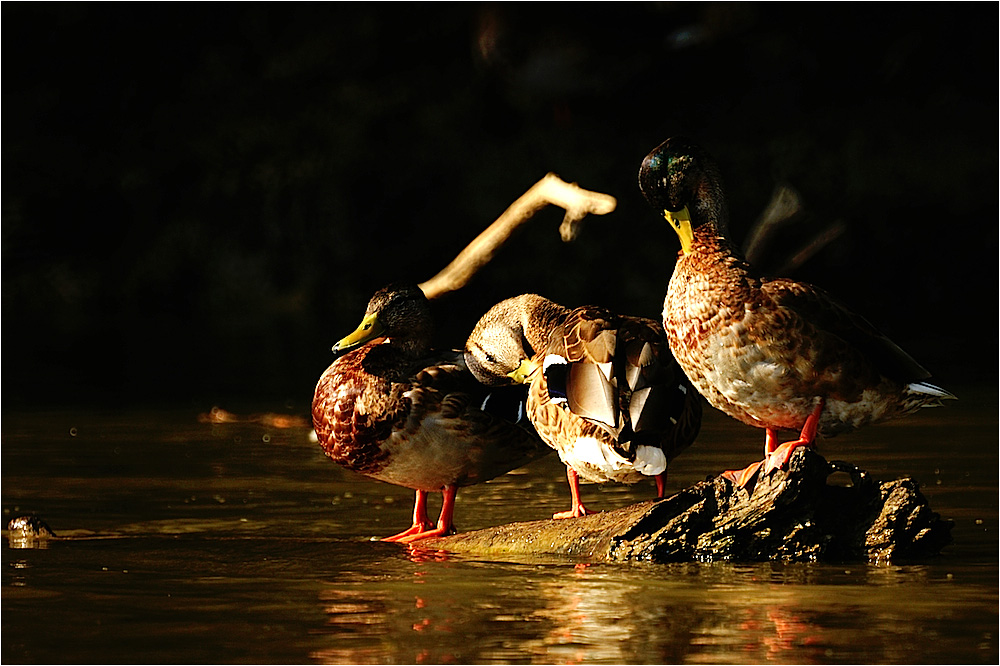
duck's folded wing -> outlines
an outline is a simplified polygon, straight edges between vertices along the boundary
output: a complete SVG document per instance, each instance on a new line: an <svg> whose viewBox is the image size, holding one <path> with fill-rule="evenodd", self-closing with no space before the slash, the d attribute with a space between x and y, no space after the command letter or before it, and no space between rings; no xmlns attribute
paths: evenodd
<svg viewBox="0 0 1000 666"><path fill-rule="evenodd" d="M800 319L793 327L802 326L811 327L816 334L831 336L840 341L842 353L857 353L878 372L888 378L904 383L920 381L930 377L930 373L916 362L913 358L861 316L854 313L818 287L788 279L762 280L760 290L765 306L784 308ZM837 354L839 350L830 348L830 354Z"/></svg>
<svg viewBox="0 0 1000 666"><path fill-rule="evenodd" d="M542 452L547 452L535 433L526 415L527 386L511 386L489 387L478 382L465 365L464 355L459 350L440 353L415 374L405 394L411 405L411 419L433 419L434 426L456 437L468 439L470 443L513 447L518 451L538 449Z"/></svg>
<svg viewBox="0 0 1000 666"><path fill-rule="evenodd" d="M559 386L550 385L550 393L560 393L566 396L570 410L575 414L604 428L615 437L620 433L623 423L620 413L620 393L614 367L616 360L618 317L606 310L595 306L583 306L570 312L561 328L565 359L569 363L566 372L558 376L565 385ZM547 380L554 381L557 375L546 375Z"/></svg>
<svg viewBox="0 0 1000 666"><path fill-rule="evenodd" d="M574 309L567 316L562 327L562 335L566 360L570 362L588 362L601 365L610 363L615 356L617 344L617 317L603 308L592 306L585 306Z"/></svg>

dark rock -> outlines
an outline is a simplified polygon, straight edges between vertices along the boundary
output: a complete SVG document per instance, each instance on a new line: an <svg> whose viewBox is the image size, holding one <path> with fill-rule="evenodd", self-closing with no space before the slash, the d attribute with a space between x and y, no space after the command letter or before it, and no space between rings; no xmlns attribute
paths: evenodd
<svg viewBox="0 0 1000 666"><path fill-rule="evenodd" d="M12 548L45 548L49 539L57 537L51 529L43 520L33 515L24 515L16 517L9 521L7 528L9 545Z"/></svg>

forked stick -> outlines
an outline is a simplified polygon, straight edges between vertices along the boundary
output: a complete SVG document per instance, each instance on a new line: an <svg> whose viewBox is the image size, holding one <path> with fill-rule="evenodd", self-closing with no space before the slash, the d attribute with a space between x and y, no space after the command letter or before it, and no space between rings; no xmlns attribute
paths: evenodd
<svg viewBox="0 0 1000 666"><path fill-rule="evenodd" d="M435 276L418 285L428 299L434 299L463 287L481 267L490 261L518 227L547 205L555 205L564 208L566 212L559 229L563 241L568 242L576 238L579 223L589 214L603 215L614 211L617 202L613 196L583 189L574 183L567 183L553 173L548 173L519 198L494 222L462 250L455 259Z"/></svg>

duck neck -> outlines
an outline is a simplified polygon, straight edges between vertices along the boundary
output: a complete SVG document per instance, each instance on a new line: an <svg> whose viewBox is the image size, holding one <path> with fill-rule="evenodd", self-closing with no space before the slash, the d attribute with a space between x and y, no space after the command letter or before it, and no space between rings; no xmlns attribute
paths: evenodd
<svg viewBox="0 0 1000 666"><path fill-rule="evenodd" d="M717 305L725 305L740 309L749 297L753 286L750 267L739 251L728 238L711 225L705 224L695 229L690 253L680 254L671 284L698 284L699 299ZM706 281L703 276L712 276Z"/></svg>
<svg viewBox="0 0 1000 666"><path fill-rule="evenodd" d="M728 211L725 194L719 177L707 174L698 181L693 199L693 204L690 211L692 218L692 222L696 229L710 227L716 234L724 239L728 237Z"/></svg>
<svg viewBox="0 0 1000 666"><path fill-rule="evenodd" d="M721 260L725 258L733 259L738 263L745 266L746 262L739 250L728 237L725 232L710 224L700 226L694 230L691 252L687 256L694 256L703 260L709 257L713 260Z"/></svg>
<svg viewBox="0 0 1000 666"><path fill-rule="evenodd" d="M423 363L429 348L429 343L408 338L404 340L390 338L387 343L372 345L364 354L362 365L366 372L392 382L403 382L408 380L414 371L414 366Z"/></svg>
<svg viewBox="0 0 1000 666"><path fill-rule="evenodd" d="M542 353L548 345L551 331L563 322L569 310L565 307L538 295L528 295L524 300L520 309L519 317L524 337L534 354Z"/></svg>
<svg viewBox="0 0 1000 666"><path fill-rule="evenodd" d="M366 355L365 362L365 369L372 374L381 376L392 381L403 381L412 370L411 365L424 359L430 350L433 328L430 319L419 318L411 322L409 327L403 333L389 335L385 343L373 345Z"/></svg>
<svg viewBox="0 0 1000 666"><path fill-rule="evenodd" d="M430 347L430 343L429 336L416 337L408 336L405 338L390 338L388 346L401 356L410 359L415 359L421 357L426 354Z"/></svg>

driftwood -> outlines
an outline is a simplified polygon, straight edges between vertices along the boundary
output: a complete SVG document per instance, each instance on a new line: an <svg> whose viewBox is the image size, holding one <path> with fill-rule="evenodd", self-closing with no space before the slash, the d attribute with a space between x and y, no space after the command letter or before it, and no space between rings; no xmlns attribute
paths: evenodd
<svg viewBox="0 0 1000 666"><path fill-rule="evenodd" d="M718 477L701 482L670 497L579 518L517 523L422 542L422 546L453 552L492 556L535 556L549 554L573 556L593 561L621 562L636 561L673 562L696 561L866 561L875 563L926 558L935 555L950 542L952 524L931 511L916 482L908 478L881 483L855 467L841 462L829 463L812 449L800 448L793 455L788 469L758 480L751 493ZM835 485L839 478L850 485Z"/></svg>
<svg viewBox="0 0 1000 666"><path fill-rule="evenodd" d="M435 276L418 285L428 299L432 300L463 287L483 266L491 261L497 251L506 243L517 228L532 218L536 212L549 205L561 207L566 211L559 229L562 240L568 242L576 238L580 222L588 215L604 215L614 211L617 204L616 199L610 195L584 189L573 183L567 183L552 172L541 179L507 208L501 216L477 237L450 263Z"/></svg>

